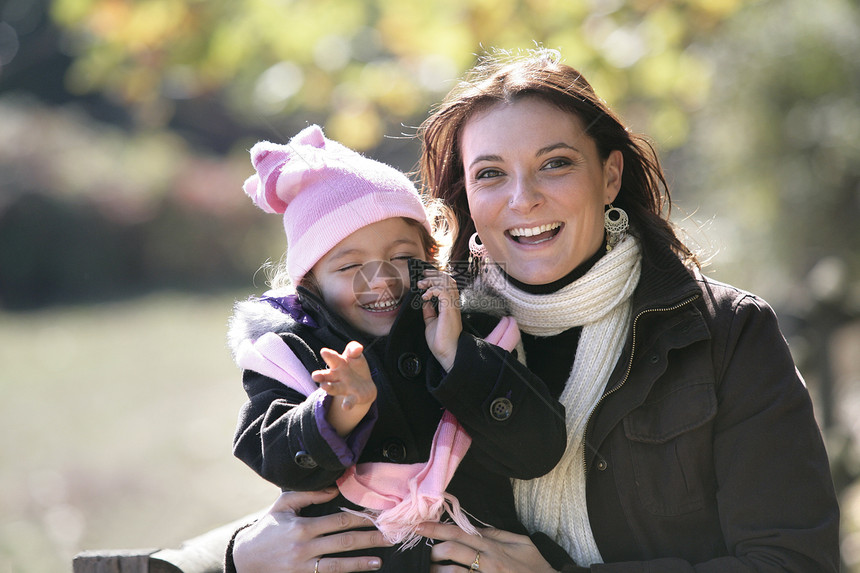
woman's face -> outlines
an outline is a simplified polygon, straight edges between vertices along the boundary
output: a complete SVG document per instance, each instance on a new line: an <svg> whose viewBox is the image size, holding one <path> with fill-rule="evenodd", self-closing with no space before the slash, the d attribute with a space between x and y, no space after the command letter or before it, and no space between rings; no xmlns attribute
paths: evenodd
<svg viewBox="0 0 860 573"><path fill-rule="evenodd" d="M599 155L595 142L586 132L578 117L536 97L529 97L510 103L500 103L471 117L464 126L461 145L469 209L478 233L490 256L512 277L527 284L546 284L563 277L594 254L602 243L604 206L613 201L620 188L623 160L620 151L613 151L604 162Z"/></svg>

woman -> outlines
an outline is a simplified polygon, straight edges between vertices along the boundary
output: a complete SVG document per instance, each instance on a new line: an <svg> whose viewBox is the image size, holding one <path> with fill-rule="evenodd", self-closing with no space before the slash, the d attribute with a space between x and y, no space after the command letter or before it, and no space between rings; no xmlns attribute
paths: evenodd
<svg viewBox="0 0 860 573"><path fill-rule="evenodd" d="M568 450L556 469L540 479L515 483L518 511L532 538L494 530L479 538L463 535L449 526L428 523L421 533L439 541L433 553L437 573L521 571L838 571L838 512L826 455L807 393L769 306L757 297L702 277L691 254L667 222L670 203L662 170L649 144L628 132L577 71L559 62L558 53L541 50L507 62L492 57L482 61L422 126L421 175L428 190L453 208L461 228L452 259L465 260L468 248L480 264L476 283L505 299L524 333L525 360L566 407ZM278 513L290 526L312 531L307 542L286 532L298 572L306 554L335 541L315 536L334 531ZM538 551L544 534L560 543L569 555ZM333 570L368 570L369 562L323 562ZM254 546L239 535L236 556L246 557ZM372 539L348 537L359 545Z"/></svg>

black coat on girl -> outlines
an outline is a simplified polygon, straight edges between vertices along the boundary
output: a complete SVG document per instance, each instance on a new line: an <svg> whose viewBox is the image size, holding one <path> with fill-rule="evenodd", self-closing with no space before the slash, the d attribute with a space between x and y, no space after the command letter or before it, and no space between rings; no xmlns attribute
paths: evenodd
<svg viewBox="0 0 860 573"><path fill-rule="evenodd" d="M253 340L267 332L277 332L310 372L327 367L318 354L324 346L342 352L348 342L355 339L365 345L365 355L379 391L374 409L345 442L361 452L355 461L342 448L332 447L316 422L313 402L276 380L247 369L242 378L249 400L241 410L234 442L234 454L266 479L285 490L318 490L334 484L351 463L386 462L409 464L426 461L443 409L449 410L472 437L472 445L447 488L478 525L482 523L525 534L516 514L509 478L530 479L550 471L563 453L566 443L563 407L551 397L544 383L517 361L516 356L482 340L499 320L487 314L463 310L464 330L459 339L455 365L447 374L436 361L426 343L419 299L413 292L406 298L388 337L369 338L332 313L318 297L299 287L299 298L288 299L284 308L261 299L238 303L229 334L234 351L243 340ZM387 571L417 571L429 569L429 547L424 542L408 552L395 552L395 548L378 550ZM328 514L353 505L341 496L326 504L305 509L304 515ZM483 300L481 307L497 306L499 301ZM370 431L362 438L363 425Z"/></svg>

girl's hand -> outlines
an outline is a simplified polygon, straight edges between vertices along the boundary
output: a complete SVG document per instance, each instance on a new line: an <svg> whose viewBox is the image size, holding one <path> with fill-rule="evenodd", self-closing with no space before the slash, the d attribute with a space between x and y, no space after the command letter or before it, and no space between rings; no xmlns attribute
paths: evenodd
<svg viewBox="0 0 860 573"><path fill-rule="evenodd" d="M555 573L554 569L545 561L529 537L491 528L482 529L480 537L467 534L455 525L427 522L418 527L420 535L443 542L434 545L431 552L431 573L462 573L478 561L477 570L481 573ZM453 561L456 565L439 565L445 561Z"/></svg>
<svg viewBox="0 0 860 573"><path fill-rule="evenodd" d="M309 573L317 568L320 572L327 571L354 572L378 570L381 566L380 558L374 556L358 557L321 557L322 555L389 545L378 531L347 531L368 525L366 519L345 512L319 517L300 517L297 512L308 505L323 503L332 499L337 495L337 488L319 492L284 492L265 515L252 525L236 533L233 551L233 559L237 573L251 573L288 572Z"/></svg>
<svg viewBox="0 0 860 573"><path fill-rule="evenodd" d="M367 413L377 396L377 389L372 379L366 359L363 354L363 346L355 341L350 341L347 345L342 355L328 348L321 349L321 355L329 368L325 370L317 370L311 374L312 379L328 394L334 397L333 403L326 417L341 437L347 435Z"/></svg>
<svg viewBox="0 0 860 573"><path fill-rule="evenodd" d="M417 282L417 287L426 290L422 295L423 304L422 309L425 326L425 335L429 348L438 361L446 371L450 371L453 366L456 355L458 339L462 329L462 323L460 311L459 292L455 281L449 274L433 269L425 270L425 277ZM438 309L434 308L433 299L436 298L435 305Z"/></svg>

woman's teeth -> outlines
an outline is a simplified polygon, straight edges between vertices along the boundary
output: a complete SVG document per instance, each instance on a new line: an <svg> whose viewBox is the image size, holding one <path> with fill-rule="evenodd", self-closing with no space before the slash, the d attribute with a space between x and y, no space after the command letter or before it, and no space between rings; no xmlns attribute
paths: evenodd
<svg viewBox="0 0 860 573"><path fill-rule="evenodd" d="M561 228L561 222L556 222L554 223L546 224L529 228L514 228L509 230L508 232L515 241L520 242L522 237L529 238L535 237L535 240L525 241L531 244L534 244L542 242L551 238L556 234L551 232ZM540 236L548 233L551 233L545 236Z"/></svg>

